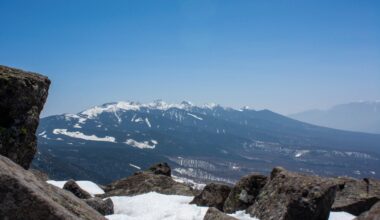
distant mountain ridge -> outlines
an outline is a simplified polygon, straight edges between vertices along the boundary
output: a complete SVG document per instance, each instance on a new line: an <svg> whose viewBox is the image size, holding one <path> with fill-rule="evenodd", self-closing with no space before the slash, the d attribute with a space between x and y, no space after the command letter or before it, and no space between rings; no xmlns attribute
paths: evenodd
<svg viewBox="0 0 380 220"><path fill-rule="evenodd" d="M145 105L137 102L117 102L105 104L88 109L77 114L67 114L51 116L41 119L38 134L39 151L34 161L34 166L46 171L55 179L87 179L103 183L130 175L136 171L136 167L144 168L157 161L169 161L175 175L195 180L233 182L241 176L251 172L268 173L273 166L281 165L291 170L328 175L375 176L380 174L380 135L376 135L343 131L316 126L294 120L267 110L255 111L247 108L239 109L224 107L216 104L197 106L187 102L176 104L168 104L162 101L156 101Z"/></svg>
<svg viewBox="0 0 380 220"><path fill-rule="evenodd" d="M289 115L289 117L305 122L312 124L339 129L346 130L380 134L380 101L361 101L357 102L352 102L350 103L337 105L327 110L311 110Z"/></svg>

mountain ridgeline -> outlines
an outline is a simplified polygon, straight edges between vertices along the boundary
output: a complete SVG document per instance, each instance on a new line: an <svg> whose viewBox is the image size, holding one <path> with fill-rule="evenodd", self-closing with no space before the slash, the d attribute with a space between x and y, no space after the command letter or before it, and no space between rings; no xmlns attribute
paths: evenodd
<svg viewBox="0 0 380 220"><path fill-rule="evenodd" d="M344 131L316 126L291 119L267 110L234 109L215 105L195 106L188 102L177 104L170 104L160 101L147 104L132 102L124 102L110 103L95 107L76 114L67 114L51 116L41 119L38 134L39 151L33 162L33 166L46 171L55 179L88 179L101 183L105 183L131 174L148 166L154 161L169 161L173 168L173 175L204 182L217 181L232 183L243 175L253 172L269 173L273 166L283 166L291 170L328 176L344 175L358 177L380 177L380 135Z"/></svg>

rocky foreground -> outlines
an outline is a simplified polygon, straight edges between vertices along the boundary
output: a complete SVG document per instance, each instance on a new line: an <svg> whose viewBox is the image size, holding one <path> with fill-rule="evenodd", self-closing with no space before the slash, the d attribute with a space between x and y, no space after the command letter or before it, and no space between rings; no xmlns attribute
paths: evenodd
<svg viewBox="0 0 380 220"><path fill-rule="evenodd" d="M100 195L92 194L83 189L73 180L68 181L60 188L46 183L47 175L35 170L27 170L36 151L35 130L38 125L39 115L46 99L50 82L46 77L0 65L0 219L63 219L105 219L115 211L113 201L108 197L121 196L138 196L153 192L170 195L194 196L193 200L188 203L200 206L210 207L204 216L206 220L223 219L237 219L226 214L241 211L262 220L327 220L331 211L342 211L356 215L358 220L371 220L380 219L380 181L372 179L355 179L343 177L333 178L327 178L291 172L280 167L274 168L269 176L257 174L251 174L242 178L233 186L216 183L207 184L201 192L185 184L174 181L171 176L171 168L165 163L159 163L144 171L101 187L105 193Z"/></svg>

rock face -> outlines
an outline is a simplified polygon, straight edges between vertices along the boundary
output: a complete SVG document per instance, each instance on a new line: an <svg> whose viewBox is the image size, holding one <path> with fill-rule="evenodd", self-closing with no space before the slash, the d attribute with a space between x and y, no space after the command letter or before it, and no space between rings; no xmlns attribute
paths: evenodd
<svg viewBox="0 0 380 220"><path fill-rule="evenodd" d="M106 193L101 197L120 196L132 196L146 193L151 192L156 192L169 195L180 195L193 196L194 194L193 190L188 186L184 184L176 182L170 177L163 175L157 175L150 173L140 173L117 181L116 181L106 186L105 191Z"/></svg>
<svg viewBox="0 0 380 220"><path fill-rule="evenodd" d="M105 215L110 215L114 213L114 206L112 201L110 198L103 200L100 198L95 197L93 198L83 200L90 206L94 209L98 211L100 214Z"/></svg>
<svg viewBox="0 0 380 220"><path fill-rule="evenodd" d="M206 213L203 219L204 220L239 220L235 218L227 215L224 213L213 207L210 207Z"/></svg>
<svg viewBox="0 0 380 220"><path fill-rule="evenodd" d="M267 181L267 177L262 175L256 174L245 176L239 180L236 184L232 189L229 195L224 204L223 208L224 212L231 213L241 210L244 210L254 203L255 198L257 197L261 189L263 188Z"/></svg>
<svg viewBox="0 0 380 220"><path fill-rule="evenodd" d="M335 183L332 181L315 176L310 176L294 173L287 171L282 168L274 168L269 181L263 188L256 199L255 203L247 209L247 213L262 220L297 220L301 219L314 220L328 220L330 209L334 200L337 187Z"/></svg>
<svg viewBox="0 0 380 220"><path fill-rule="evenodd" d="M379 202L372 206L372 207L369 211L365 212L356 218L354 219L357 220L380 220L380 202Z"/></svg>
<svg viewBox="0 0 380 220"><path fill-rule="evenodd" d="M81 199L87 199L91 198L91 195L80 187L74 180L69 180L64 184L63 189L64 189L71 192L72 193L77 197Z"/></svg>
<svg viewBox="0 0 380 220"><path fill-rule="evenodd" d="M38 179L42 181L46 181L50 179L49 178L47 174L39 170L33 169L29 169L29 171L35 175Z"/></svg>
<svg viewBox="0 0 380 220"><path fill-rule="evenodd" d="M160 163L156 164L150 167L147 171L148 172L150 172L154 174L165 175L170 177L171 175L171 169L167 163Z"/></svg>
<svg viewBox="0 0 380 220"><path fill-rule="evenodd" d="M380 200L380 181L369 179L365 179L361 180L350 178L337 178L336 180L339 186L334 203L332 207L332 211L344 211L350 213L354 215L359 215L364 212L369 210L372 206Z"/></svg>
<svg viewBox="0 0 380 220"><path fill-rule="evenodd" d="M3 155L9 158L26 169L28 169L36 151L36 138L35 134L39 121L39 116L48 95L48 91L50 84L50 80L46 77L37 74L3 66L0 66L0 151L0 155Z"/></svg>
<svg viewBox="0 0 380 220"><path fill-rule="evenodd" d="M203 206L214 207L222 211L223 211L223 207L224 203L231 191L230 187L226 185L220 184L211 183L211 184L206 185L202 192L198 195L194 197L194 199L189 203L191 204L195 204L199 206Z"/></svg>
<svg viewBox="0 0 380 220"><path fill-rule="evenodd" d="M92 220L105 220L105 218L85 203L70 193L66 191L50 185L37 179L34 175L13 162L7 158L0 156L0 213L1 219L24 220L24 219L37 220L43 219L50 220L75 220L79 219Z"/></svg>

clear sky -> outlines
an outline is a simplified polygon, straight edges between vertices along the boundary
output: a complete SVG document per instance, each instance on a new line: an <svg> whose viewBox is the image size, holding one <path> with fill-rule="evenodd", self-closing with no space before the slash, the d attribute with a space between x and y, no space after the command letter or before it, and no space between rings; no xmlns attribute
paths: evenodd
<svg viewBox="0 0 380 220"><path fill-rule="evenodd" d="M24 0L0 0L0 64L42 73L53 80L44 116L69 112L75 113L88 107L113 101L128 100L147 102L157 99L173 102L188 100L198 104L213 102L232 107L249 106L255 109L267 108L280 113L287 114L314 108L324 108L335 104L358 100L380 100L380 1L354 0L301 0L297 1L231 0L183 0L179 1L159 0L112 1L80 0Z"/></svg>

